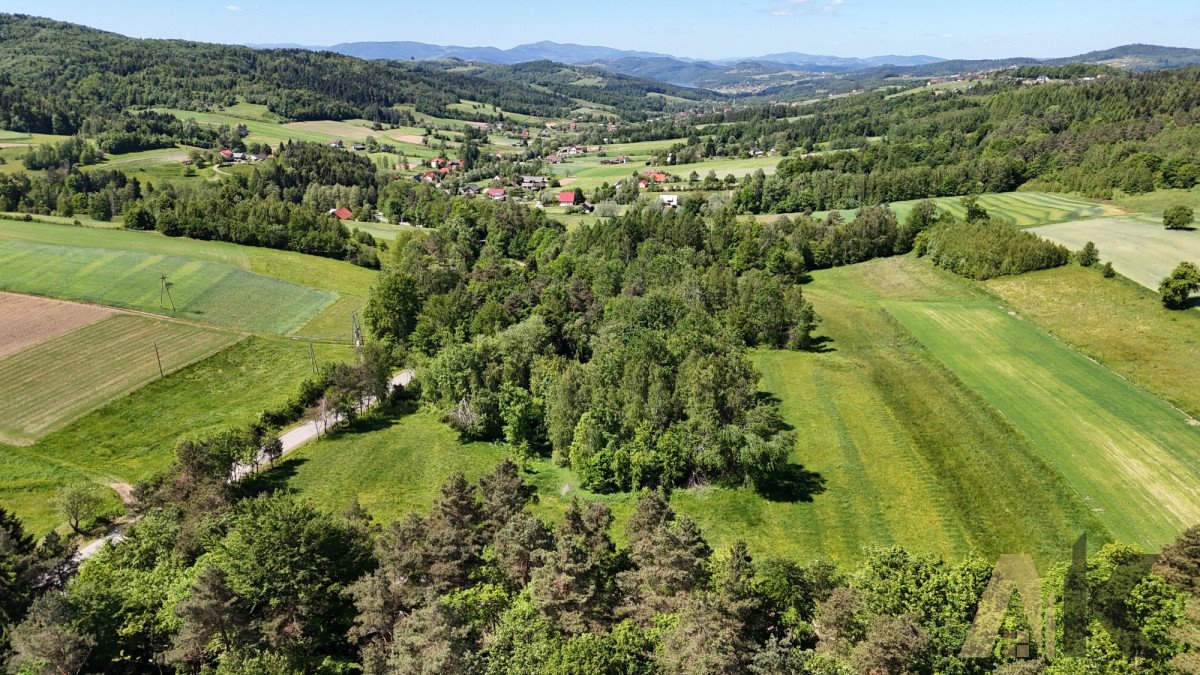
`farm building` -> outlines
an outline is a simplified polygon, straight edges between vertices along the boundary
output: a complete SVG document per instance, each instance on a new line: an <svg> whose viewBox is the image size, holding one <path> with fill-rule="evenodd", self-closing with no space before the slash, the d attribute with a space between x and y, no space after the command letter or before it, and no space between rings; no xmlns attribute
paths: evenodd
<svg viewBox="0 0 1200 675"><path fill-rule="evenodd" d="M234 155L233 151L228 149L220 150L220 156L222 160L227 161L232 161Z"/></svg>
<svg viewBox="0 0 1200 675"><path fill-rule="evenodd" d="M525 189L534 189L539 190L548 187L549 183L547 178L543 176L522 176L521 187Z"/></svg>
<svg viewBox="0 0 1200 675"><path fill-rule="evenodd" d="M352 211L345 207L341 207L336 209L332 209L327 213L342 221L350 220L353 216Z"/></svg>

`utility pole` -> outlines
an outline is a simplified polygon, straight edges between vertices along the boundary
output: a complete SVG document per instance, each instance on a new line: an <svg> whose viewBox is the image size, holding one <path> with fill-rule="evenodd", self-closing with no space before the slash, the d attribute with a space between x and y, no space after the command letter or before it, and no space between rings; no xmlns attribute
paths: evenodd
<svg viewBox="0 0 1200 675"><path fill-rule="evenodd" d="M169 281L165 274L160 274L160 307L162 307L162 301L164 292L170 301L172 312L176 311L170 291L171 286L173 286L173 282Z"/></svg>
<svg viewBox="0 0 1200 675"><path fill-rule="evenodd" d="M314 374L318 374L318 365L313 344L310 340L308 344L309 348L310 358L312 369Z"/></svg>
<svg viewBox="0 0 1200 675"><path fill-rule="evenodd" d="M156 340L153 344L159 371L160 371L160 379L164 378L165 376L162 365L159 351L157 347L157 343Z"/></svg>
<svg viewBox="0 0 1200 675"><path fill-rule="evenodd" d="M361 363L363 356L362 352L363 346L363 339L361 330L358 319L357 314L353 313L351 317L352 323L352 333L353 343L359 360Z"/></svg>

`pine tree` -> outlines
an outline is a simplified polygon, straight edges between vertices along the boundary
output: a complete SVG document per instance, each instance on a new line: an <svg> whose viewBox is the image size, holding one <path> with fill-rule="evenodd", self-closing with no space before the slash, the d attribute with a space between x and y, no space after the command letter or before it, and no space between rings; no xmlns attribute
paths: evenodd
<svg viewBox="0 0 1200 675"><path fill-rule="evenodd" d="M439 595L450 590L467 586L473 573L480 565L483 545L482 528L483 514L478 502L475 487L468 482L462 472L452 475L441 488L441 496L435 503L426 524L426 537L429 559L428 571L431 589Z"/></svg>
<svg viewBox="0 0 1200 675"><path fill-rule="evenodd" d="M541 564L545 554L555 544L550 531L538 518L523 512L519 512L509 520L499 532L494 536L491 547L492 562L511 584L518 588L522 588L528 584L534 569Z"/></svg>
<svg viewBox="0 0 1200 675"><path fill-rule="evenodd" d="M524 482L520 468L513 460L505 458L493 472L480 478L480 489L484 519L484 529L490 535L495 535L515 516L523 511L536 494L536 488Z"/></svg>
<svg viewBox="0 0 1200 675"><path fill-rule="evenodd" d="M544 565L533 573L530 585L534 602L540 613L569 635L604 629L611 618L611 609L613 604L615 549L606 532L612 518L607 506L599 503L589 504L584 510L577 500L573 500L556 531L554 550L548 553Z"/></svg>
<svg viewBox="0 0 1200 675"><path fill-rule="evenodd" d="M626 527L628 553L634 568L619 573L618 582L624 599L619 612L647 626L656 614L670 613L678 607L684 596L703 585L707 579L707 563L710 551L694 521L686 517L678 518L659 491L647 491L641 496Z"/></svg>
<svg viewBox="0 0 1200 675"><path fill-rule="evenodd" d="M248 644L251 634L249 622L243 610L239 605L239 599L226 584L225 575L218 567L210 565L203 568L191 588L189 597L178 604L175 611L184 621L174 642L174 647L167 655L168 661L179 664L200 664L211 660L226 650L236 650Z"/></svg>

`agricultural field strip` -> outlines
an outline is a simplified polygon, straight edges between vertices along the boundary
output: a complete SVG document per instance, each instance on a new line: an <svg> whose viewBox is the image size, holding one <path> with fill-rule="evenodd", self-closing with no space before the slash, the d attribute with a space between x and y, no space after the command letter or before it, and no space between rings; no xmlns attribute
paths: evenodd
<svg viewBox="0 0 1200 675"><path fill-rule="evenodd" d="M1070 349L1036 327L988 303L928 303L888 302L884 307L958 377L998 409L1042 451L1046 459L1093 508L1104 523L1120 540L1155 548L1171 540L1179 530L1200 520L1200 430L1186 415L1090 359Z"/></svg>
<svg viewBox="0 0 1200 675"><path fill-rule="evenodd" d="M0 292L0 361L5 357L100 321L114 314L116 310L108 308L39 297Z"/></svg>
<svg viewBox="0 0 1200 675"><path fill-rule="evenodd" d="M1041 227L1031 231L1041 236L1064 245L1073 250L1081 249L1088 241L1095 243L1099 250L1101 260L1112 262L1115 269L1123 275L1152 290L1156 290L1160 282L1179 263L1185 260L1200 264L1200 232L1184 230L1166 230L1162 225L1131 218L1105 218Z"/></svg>
<svg viewBox="0 0 1200 675"><path fill-rule="evenodd" d="M162 360L162 372L171 372L201 360L237 342L242 334L124 314L117 315L0 359L0 435L0 440L15 444L27 443L109 401L131 392L159 376L158 358Z"/></svg>
<svg viewBox="0 0 1200 675"><path fill-rule="evenodd" d="M256 332L287 334L298 329L337 300L337 293L317 290L221 264L139 251L38 244L0 238L0 289L77 300L174 316ZM173 284L171 294L178 311L169 310L162 299L160 274L167 274Z"/></svg>

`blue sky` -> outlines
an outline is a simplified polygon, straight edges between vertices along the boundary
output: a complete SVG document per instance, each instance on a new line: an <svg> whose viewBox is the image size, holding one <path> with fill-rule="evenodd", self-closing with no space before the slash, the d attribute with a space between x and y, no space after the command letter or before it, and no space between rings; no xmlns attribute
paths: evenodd
<svg viewBox="0 0 1200 675"><path fill-rule="evenodd" d="M506 47L542 40L596 44L700 58L747 56L786 51L853 56L920 53L951 58L984 58L1014 56L1063 56L1135 42L1200 48L1200 3L1195 0L924 0L606 0L599 2L385 0L43 0L19 2L0 0L0 11L33 14L71 21L138 37L168 37L232 43L294 43L324 45L353 41L408 40L441 44Z"/></svg>

